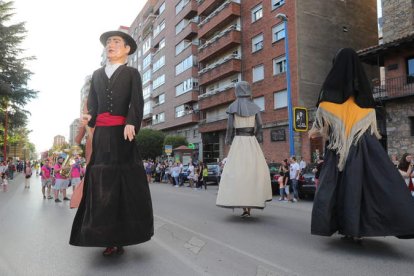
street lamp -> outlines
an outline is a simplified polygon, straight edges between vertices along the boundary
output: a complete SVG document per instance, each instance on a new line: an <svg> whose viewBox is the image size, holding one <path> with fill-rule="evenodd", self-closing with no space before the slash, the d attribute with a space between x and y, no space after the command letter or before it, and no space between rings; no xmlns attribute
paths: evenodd
<svg viewBox="0 0 414 276"><path fill-rule="evenodd" d="M288 114L289 134L289 140L290 156L296 155L295 154L294 144L293 123L293 110L292 106L291 85L290 67L289 56L288 33L288 19L286 15L281 13L280 13L276 15L276 19L277 18L283 21L284 25L285 35L285 51L286 67L286 71L287 93Z"/></svg>

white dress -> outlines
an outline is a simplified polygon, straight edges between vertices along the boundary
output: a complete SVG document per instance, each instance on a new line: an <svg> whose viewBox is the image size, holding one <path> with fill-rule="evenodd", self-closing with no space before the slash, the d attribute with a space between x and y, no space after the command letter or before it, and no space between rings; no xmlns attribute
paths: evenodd
<svg viewBox="0 0 414 276"><path fill-rule="evenodd" d="M255 136L239 136L235 135L221 177L216 205L220 207L233 208L255 208L264 209L266 201L272 201L272 194L270 174L268 167L261 148ZM255 116L243 117L234 114L234 127L238 128L255 127Z"/></svg>

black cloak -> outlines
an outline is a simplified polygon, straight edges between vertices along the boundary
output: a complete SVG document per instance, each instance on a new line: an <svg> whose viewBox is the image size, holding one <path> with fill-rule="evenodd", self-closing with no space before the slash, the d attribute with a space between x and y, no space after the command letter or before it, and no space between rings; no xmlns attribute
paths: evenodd
<svg viewBox="0 0 414 276"><path fill-rule="evenodd" d="M323 101L331 102L340 104L345 102L349 97L354 96L356 105L364 108L375 107L375 102L373 97L370 83L368 79L357 54L352 48L342 48L337 53L333 61L333 66L326 78L322 86L318 99L317 106Z"/></svg>

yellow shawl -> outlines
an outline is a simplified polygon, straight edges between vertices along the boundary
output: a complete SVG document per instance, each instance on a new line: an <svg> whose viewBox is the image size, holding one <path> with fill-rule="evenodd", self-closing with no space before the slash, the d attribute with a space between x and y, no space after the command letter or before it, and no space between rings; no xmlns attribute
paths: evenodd
<svg viewBox="0 0 414 276"><path fill-rule="evenodd" d="M376 135L377 139L381 137L377 129L375 109L373 108L360 108L355 102L353 97L350 97L347 101L341 104L338 104L330 102L321 102L316 113L316 118L312 128L308 134L311 136L316 133L320 133L325 139L329 140L328 148L336 151L339 156L338 168L341 172L345 165L351 144L356 144L365 132L370 129L371 134Z"/></svg>

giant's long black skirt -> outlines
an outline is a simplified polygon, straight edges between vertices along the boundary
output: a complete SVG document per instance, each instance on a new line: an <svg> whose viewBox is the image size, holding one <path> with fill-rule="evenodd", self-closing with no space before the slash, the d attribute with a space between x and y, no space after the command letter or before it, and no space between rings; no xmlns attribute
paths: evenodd
<svg viewBox="0 0 414 276"><path fill-rule="evenodd" d="M96 127L94 132L92 156L86 171L83 195L73 223L70 241L70 245L102 247L132 245L150 240L154 233L152 203L149 189L143 165L135 141L124 140L123 132L125 126L116 126L112 127Z"/></svg>
<svg viewBox="0 0 414 276"><path fill-rule="evenodd" d="M329 236L336 232L345 235L366 237L373 236L397 236L401 238L414 238L414 199L411 195L402 177L389 158L377 139L373 135L365 134L357 144L351 147L344 170L339 172L337 166L338 158L335 152L326 149L325 160L320 176L320 185L315 196L312 213L311 234Z"/></svg>

